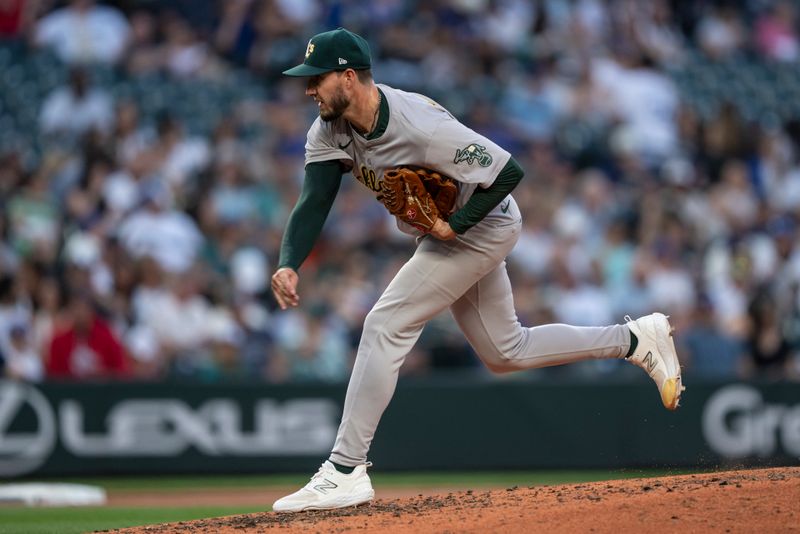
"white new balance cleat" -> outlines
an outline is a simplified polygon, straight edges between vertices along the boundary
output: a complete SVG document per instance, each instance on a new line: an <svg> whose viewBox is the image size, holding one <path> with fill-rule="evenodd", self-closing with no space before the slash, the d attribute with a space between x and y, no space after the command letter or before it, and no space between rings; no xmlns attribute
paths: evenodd
<svg viewBox="0 0 800 534"><path fill-rule="evenodd" d="M681 369L672 337L672 329L666 315L659 313L654 313L631 321L630 316L625 316L626 325L638 339L638 344L634 354L626 358L647 372L657 385L664 405L668 410L674 410L678 407L681 394L685 389L681 381Z"/></svg>
<svg viewBox="0 0 800 534"><path fill-rule="evenodd" d="M297 512L307 510L322 510L340 508L358 505L374 499L374 491L366 470L372 463L356 466L351 474L347 474L337 471L332 463L326 460L307 485L296 492L277 500L273 505L273 511L280 512Z"/></svg>

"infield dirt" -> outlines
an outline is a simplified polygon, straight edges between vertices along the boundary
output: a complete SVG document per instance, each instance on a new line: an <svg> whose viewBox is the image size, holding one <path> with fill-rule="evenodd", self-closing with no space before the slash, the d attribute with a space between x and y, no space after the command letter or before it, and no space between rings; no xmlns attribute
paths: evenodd
<svg viewBox="0 0 800 534"><path fill-rule="evenodd" d="M627 533L651 532L800 533L800 467L731 471L678 476L549 486L513 487L502 490L472 490L419 495L392 499L379 498L371 504L342 510L281 514L269 512L127 529L114 532L130 534L163 534L172 533L195 534L278 532L287 534L363 532L378 533L497 533L560 532Z"/></svg>

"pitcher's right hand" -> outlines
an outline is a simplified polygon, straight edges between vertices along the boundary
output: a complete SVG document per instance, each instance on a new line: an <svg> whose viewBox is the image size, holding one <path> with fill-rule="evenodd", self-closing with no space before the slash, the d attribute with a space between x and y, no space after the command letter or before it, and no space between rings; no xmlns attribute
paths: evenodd
<svg viewBox="0 0 800 534"><path fill-rule="evenodd" d="M298 275L291 267L282 267L275 272L271 280L271 286L280 308L283 310L290 306L294 307L299 304L299 297L296 290L299 279Z"/></svg>

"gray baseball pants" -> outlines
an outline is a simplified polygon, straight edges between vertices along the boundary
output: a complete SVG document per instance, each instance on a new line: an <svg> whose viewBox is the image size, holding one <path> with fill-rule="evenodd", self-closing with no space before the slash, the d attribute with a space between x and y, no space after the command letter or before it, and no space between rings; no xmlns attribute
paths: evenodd
<svg viewBox="0 0 800 534"><path fill-rule="evenodd" d="M495 224L488 218L452 241L441 241L429 236L422 239L414 254L393 279L366 318L346 396L342 419L330 459L342 465L353 466L365 463L370 445L381 416L392 398L402 363L418 338L426 322L448 307L474 350L489 369L498 373L564 364L595 358L619 358L627 353L630 342L629 329L623 325L600 327L577 327L561 324L553 324L529 328L521 326L515 312L511 285L506 270L505 259L517 242L521 229L520 221Z"/></svg>

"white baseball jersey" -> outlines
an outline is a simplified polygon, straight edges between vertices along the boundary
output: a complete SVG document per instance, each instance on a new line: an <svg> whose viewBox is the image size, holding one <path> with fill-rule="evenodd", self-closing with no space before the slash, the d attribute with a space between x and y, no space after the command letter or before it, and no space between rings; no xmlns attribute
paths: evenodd
<svg viewBox="0 0 800 534"><path fill-rule="evenodd" d="M318 117L308 132L306 147L305 164L335 160L343 163L359 181L377 196L380 191L380 180L385 171L400 166L416 166L434 170L457 181L459 192L455 209L463 207L478 186L485 188L490 187L510 158L510 154L492 141L463 125L439 104L427 97L377 84L389 107L389 120L385 132L375 139L367 139L353 130L349 122L342 118L329 122L323 121ZM486 219L498 217L519 219L520 215L513 199L510 195L487 215ZM418 230L398 220L398 227L408 234L419 235Z"/></svg>

